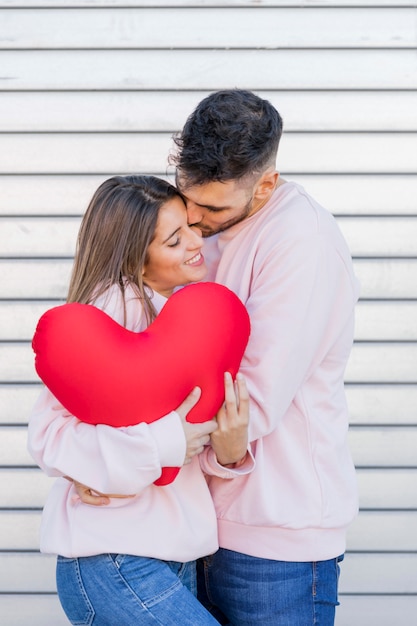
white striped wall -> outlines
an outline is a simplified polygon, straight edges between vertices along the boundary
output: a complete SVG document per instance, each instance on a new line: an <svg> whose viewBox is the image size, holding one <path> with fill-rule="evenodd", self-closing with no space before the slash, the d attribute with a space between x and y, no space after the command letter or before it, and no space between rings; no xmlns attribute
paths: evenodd
<svg viewBox="0 0 417 626"><path fill-rule="evenodd" d="M55 594L54 559L38 554L38 532L42 506L50 485L26 452L26 419L40 388L34 371L30 341L39 315L65 297L78 226L91 194L103 179L115 173L143 172L165 176L172 133L180 129L191 110L209 91L233 87L250 88L273 102L284 117L285 129L277 166L284 177L297 180L334 213L350 245L363 290L357 312L356 340L345 378L352 419L350 438L358 475L361 511L349 534L348 554L343 564L337 626L415 626L417 622L417 52L417 10L415 1L361 0L156 1L124 0L0 0L0 593L0 623L9 626L59 626L66 623Z"/></svg>

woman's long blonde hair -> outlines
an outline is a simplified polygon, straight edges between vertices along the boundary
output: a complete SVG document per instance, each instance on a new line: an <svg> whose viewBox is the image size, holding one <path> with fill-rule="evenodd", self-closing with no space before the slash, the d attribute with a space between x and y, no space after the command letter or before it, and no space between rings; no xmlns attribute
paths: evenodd
<svg viewBox="0 0 417 626"><path fill-rule="evenodd" d="M169 200L180 195L170 183L153 176L127 175L129 176L115 176L102 183L93 195L82 221L78 235L76 251L68 293L67 302L91 303L111 286L117 284L123 293L126 281L131 284L143 304L149 324L155 317L156 313L142 278L142 271L147 260L148 247L154 237L160 208Z"/></svg>

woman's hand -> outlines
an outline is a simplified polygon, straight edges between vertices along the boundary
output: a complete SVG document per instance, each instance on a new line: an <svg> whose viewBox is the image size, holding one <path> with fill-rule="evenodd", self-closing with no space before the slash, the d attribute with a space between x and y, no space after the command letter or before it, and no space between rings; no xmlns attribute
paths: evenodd
<svg viewBox="0 0 417 626"><path fill-rule="evenodd" d="M249 396L245 380L242 374L238 373L235 385L229 372L225 373L225 402L217 414L217 420L218 428L211 435L211 444L219 463L224 466L237 467L245 461L248 445L249 401Z"/></svg>
<svg viewBox="0 0 417 626"><path fill-rule="evenodd" d="M83 503L98 506L106 505L110 503L110 498L131 498L135 496L131 495L105 494L98 492L79 482L68 477L64 477L72 482L78 496Z"/></svg>
<svg viewBox="0 0 417 626"><path fill-rule="evenodd" d="M196 454L200 454L203 450L205 445L210 442L210 436L218 427L216 420L213 419L209 421L201 423L190 423L186 421L187 414L197 403L201 395L201 389L196 387L176 410L181 419L186 441L186 452L184 464L188 464Z"/></svg>

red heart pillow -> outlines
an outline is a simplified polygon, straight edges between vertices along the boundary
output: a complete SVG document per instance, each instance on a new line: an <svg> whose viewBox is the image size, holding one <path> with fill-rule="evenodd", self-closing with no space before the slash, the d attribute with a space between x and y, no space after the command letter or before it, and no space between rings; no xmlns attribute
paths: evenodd
<svg viewBox="0 0 417 626"><path fill-rule="evenodd" d="M76 303L65 304L48 310L39 320L32 343L35 354L35 367L39 377L68 411L82 421L92 424L105 424L116 427L133 425L143 421L150 424L177 407L196 385L203 390L199 402L188 414L187 420L194 423L210 420L217 412L224 400L224 371L236 376L250 333L249 315L237 296L224 286L213 283L198 283L183 288L171 296L155 320L145 331L138 333L125 329L104 312L94 306ZM161 476L155 484L168 484L176 477L179 468L164 468Z"/></svg>

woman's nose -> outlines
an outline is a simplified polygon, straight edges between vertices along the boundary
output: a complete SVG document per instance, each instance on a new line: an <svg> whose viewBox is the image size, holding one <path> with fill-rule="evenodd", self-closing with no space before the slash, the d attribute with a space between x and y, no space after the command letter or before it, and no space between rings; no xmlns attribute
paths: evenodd
<svg viewBox="0 0 417 626"><path fill-rule="evenodd" d="M199 226L197 225L192 225L189 227L198 237L198 238L202 240L202 232Z"/></svg>
<svg viewBox="0 0 417 626"><path fill-rule="evenodd" d="M190 244L193 248L196 247L202 247L203 243L203 240L201 230L197 227L199 226L191 226L189 230L190 230Z"/></svg>

